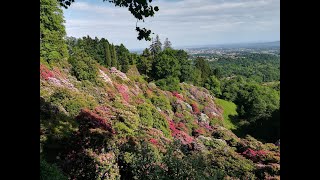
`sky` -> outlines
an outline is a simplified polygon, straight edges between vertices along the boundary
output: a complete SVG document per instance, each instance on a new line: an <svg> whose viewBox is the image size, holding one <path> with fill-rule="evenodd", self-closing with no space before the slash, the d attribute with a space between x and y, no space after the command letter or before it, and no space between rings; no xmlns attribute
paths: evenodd
<svg viewBox="0 0 320 180"><path fill-rule="evenodd" d="M68 9L64 9L65 24L67 35L79 38L88 35L92 37L105 38L110 42L118 45L122 43L130 50L140 49L149 47L151 41L137 40L138 31L135 31L136 23L140 27L144 27L151 29L154 34L153 37L158 34L162 43L167 37L171 42L173 47L195 46L204 45L223 44L238 43L280 41L280 0L153 0L151 5L159 7L159 11L155 13L154 17L145 18L145 22L137 21L129 11L124 7L115 7L114 4L100 0L77 0Z"/></svg>

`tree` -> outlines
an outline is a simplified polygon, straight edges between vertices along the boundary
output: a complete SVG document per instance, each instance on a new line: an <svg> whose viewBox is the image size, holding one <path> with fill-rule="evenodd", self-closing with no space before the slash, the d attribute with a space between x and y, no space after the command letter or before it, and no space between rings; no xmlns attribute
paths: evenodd
<svg viewBox="0 0 320 180"><path fill-rule="evenodd" d="M72 51L73 47L75 47L78 43L78 39L74 37L66 37L66 42L68 49L69 54L72 55L73 53L73 49Z"/></svg>
<svg viewBox="0 0 320 180"><path fill-rule="evenodd" d="M63 24L64 23L63 12L60 8L58 2L55 0L40 0L40 56L49 62L55 60L59 60L68 56L67 46L63 38L66 34L65 28Z"/></svg>
<svg viewBox="0 0 320 180"><path fill-rule="evenodd" d="M205 83L205 86L204 87L209 90L216 96L220 96L221 94L221 86L220 82L216 76L211 76L208 78L207 79Z"/></svg>
<svg viewBox="0 0 320 180"><path fill-rule="evenodd" d="M154 65L153 72L155 72L154 76L156 79L160 79L165 78L169 76L175 77L179 77L181 74L180 69L181 71L181 67L178 60L176 58L174 54L174 50L166 49L166 50L160 53L159 54L155 59L154 61Z"/></svg>
<svg viewBox="0 0 320 180"><path fill-rule="evenodd" d="M119 45L121 46L117 46L115 47L116 49L118 60L118 64L120 67L119 69L124 72L127 72L129 68L129 61L130 53L128 49L122 44Z"/></svg>
<svg viewBox="0 0 320 180"><path fill-rule="evenodd" d="M110 47L108 42L106 42L105 45L104 49L105 47L105 62L106 66L111 67L111 56Z"/></svg>
<svg viewBox="0 0 320 180"><path fill-rule="evenodd" d="M96 79L98 72L97 63L82 49L75 48L74 50L74 54L69 58L69 61L72 66L72 74L80 81L84 80L88 80L94 82L96 81Z"/></svg>
<svg viewBox="0 0 320 180"><path fill-rule="evenodd" d="M200 82L202 81L201 75L201 71L198 69L196 68L192 70L189 78L189 81L193 83L193 85L200 86Z"/></svg>
<svg viewBox="0 0 320 180"><path fill-rule="evenodd" d="M217 68L215 68L213 72L213 73L217 78L221 78L222 76L222 72L221 71L223 70L219 67Z"/></svg>
<svg viewBox="0 0 320 180"><path fill-rule="evenodd" d="M186 51L182 50L174 50L175 54L175 58L178 60L181 67L181 76L180 74L179 78L181 82L188 81L192 78L190 77L192 73L191 72L193 71L192 64L190 60L188 60L188 55ZM171 48L167 48L167 49L171 49L172 50Z"/></svg>
<svg viewBox="0 0 320 180"><path fill-rule="evenodd" d="M168 48L172 49L171 45L172 45L170 41L169 41L167 37L164 42L164 45L163 49L167 49Z"/></svg>
<svg viewBox="0 0 320 180"><path fill-rule="evenodd" d="M116 51L114 46L113 43L110 47L111 55L111 60L112 58L111 62L111 66L114 67L119 68L118 65L118 60Z"/></svg>
<svg viewBox="0 0 320 180"><path fill-rule="evenodd" d="M212 71L212 70L207 60L206 60L202 57L197 57L195 61L195 67L199 69L201 72L202 81L199 83L203 85L204 81L210 76L213 74Z"/></svg>
<svg viewBox="0 0 320 180"><path fill-rule="evenodd" d="M167 37L163 44L163 49L169 49L167 48L172 49L171 44L171 43Z"/></svg>
<svg viewBox="0 0 320 180"><path fill-rule="evenodd" d="M145 75L149 75L150 70L151 72L152 67L152 63L153 63L150 51L146 48L143 52L143 53L138 59L137 63L137 67L140 73L144 74Z"/></svg>
<svg viewBox="0 0 320 180"><path fill-rule="evenodd" d="M141 0L135 1L129 0L103 0L104 2L107 1L114 4L116 6L122 7L126 7L137 20L142 20L143 22L145 17L146 18L150 16L153 17L155 13L155 12L159 10L160 9L156 6L153 7L153 6L149 4L153 1L151 0ZM138 32L138 36L137 39L139 40L144 39L148 41L152 40L151 39L150 36L151 32L152 31L145 28L141 28L136 26L136 31ZM62 7L67 8L76 0L58 0L58 1Z"/></svg>
<svg viewBox="0 0 320 180"><path fill-rule="evenodd" d="M154 57L159 54L162 50L162 44L160 40L159 35L156 35L156 39L153 41L152 42L151 46L150 44L150 49L151 53L153 56Z"/></svg>

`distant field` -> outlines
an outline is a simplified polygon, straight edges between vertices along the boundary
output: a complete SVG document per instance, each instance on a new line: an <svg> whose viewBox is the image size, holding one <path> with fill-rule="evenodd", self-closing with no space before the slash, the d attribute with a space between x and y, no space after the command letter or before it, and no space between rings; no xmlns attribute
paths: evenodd
<svg viewBox="0 0 320 180"><path fill-rule="evenodd" d="M225 101L226 100L216 98L215 101L218 105L222 106L222 107L224 110L223 114L224 122L224 126L228 129L233 130L237 129L237 127L232 121L230 117L233 116L238 115L236 111L237 107L233 102Z"/></svg>

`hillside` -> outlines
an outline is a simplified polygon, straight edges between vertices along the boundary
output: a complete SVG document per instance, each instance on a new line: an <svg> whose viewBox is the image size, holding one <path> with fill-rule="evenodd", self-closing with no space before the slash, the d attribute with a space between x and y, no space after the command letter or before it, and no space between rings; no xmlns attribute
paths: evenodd
<svg viewBox="0 0 320 180"><path fill-rule="evenodd" d="M40 115L41 123L40 134L42 159L41 164L43 180L48 176L58 179L68 178L75 179L222 179L228 177L234 179L280 179L280 148L270 143L263 144L250 136L240 139L227 128L234 128L231 119L225 119L231 115L236 115L234 104L227 101L216 99L207 89L186 83L180 83L181 92L169 91L162 90L152 82L147 83L133 64L125 74L114 67L107 68L97 63L92 64L93 79L79 80L76 74L78 64L72 63L49 64L41 63L40 68Z"/></svg>

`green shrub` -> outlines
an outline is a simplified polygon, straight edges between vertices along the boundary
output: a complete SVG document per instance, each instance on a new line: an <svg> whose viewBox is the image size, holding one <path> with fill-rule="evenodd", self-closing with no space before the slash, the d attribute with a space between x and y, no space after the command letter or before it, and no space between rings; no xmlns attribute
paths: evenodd
<svg viewBox="0 0 320 180"><path fill-rule="evenodd" d="M67 89L58 89L55 93L54 92L50 98L50 102L51 102L57 105L62 105L63 108L68 112L70 116L74 117L75 116L79 113L82 108L87 108L91 109L95 107L97 104L97 103L93 97L89 95L83 94L78 92L74 92Z"/></svg>
<svg viewBox="0 0 320 180"><path fill-rule="evenodd" d="M40 158L40 180L66 180L68 179L61 171L56 165L52 164L50 164L44 160L45 159Z"/></svg>
<svg viewBox="0 0 320 180"><path fill-rule="evenodd" d="M148 127L152 127L153 125L153 115L151 110L152 108L152 106L148 104L144 103L145 104L138 105L137 108L139 112L140 120L142 124L143 125Z"/></svg>
<svg viewBox="0 0 320 180"><path fill-rule="evenodd" d="M168 99L169 98L167 98L162 94L159 96L155 96L151 98L151 101L154 106L158 107L162 110L172 110L172 108Z"/></svg>
<svg viewBox="0 0 320 180"><path fill-rule="evenodd" d="M134 135L134 131L127 126L122 122L116 122L114 126L114 127L116 131L117 132L121 135L119 136L125 137L127 135L131 136Z"/></svg>
<svg viewBox="0 0 320 180"><path fill-rule="evenodd" d="M74 53L69 59L69 61L72 66L72 73L77 79L81 81L84 80L89 80L93 82L95 82L98 74L98 69L96 61L93 59L82 50L78 49L74 51Z"/></svg>
<svg viewBox="0 0 320 180"><path fill-rule="evenodd" d="M255 174L254 175L255 168L254 163L250 160L246 159L242 156L241 156L230 148L224 148L222 145L221 147L212 149L210 152L210 156L208 158L211 162L212 165L215 166L225 172L225 174L232 177L236 177L242 179L256 179Z"/></svg>
<svg viewBox="0 0 320 180"><path fill-rule="evenodd" d="M179 78L170 76L169 77L162 79L159 80L155 82L157 86L158 86L163 90L172 91L176 91L180 92L181 90L179 83Z"/></svg>

